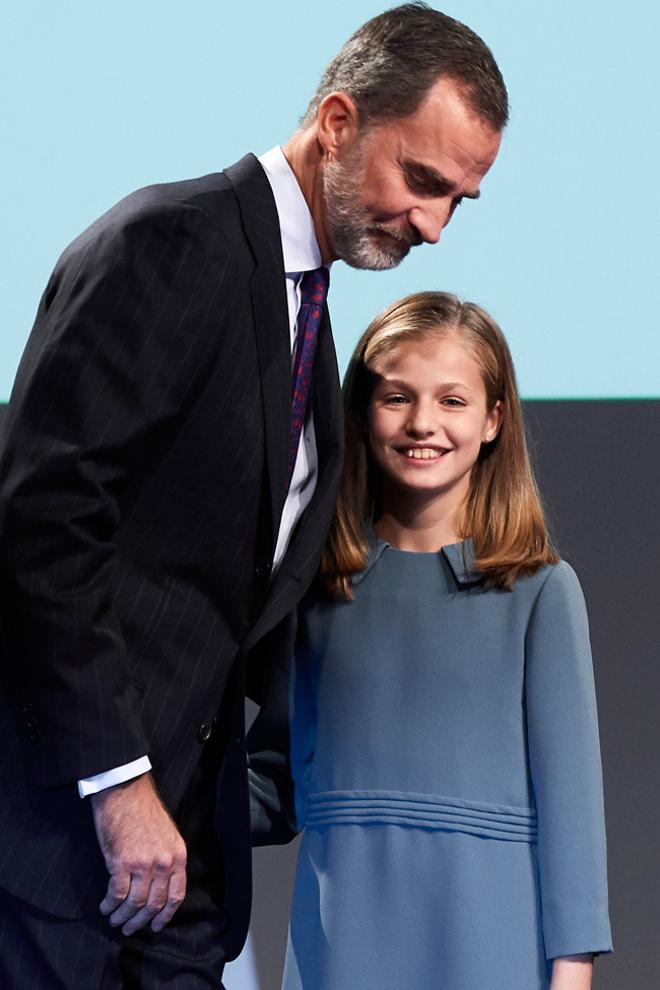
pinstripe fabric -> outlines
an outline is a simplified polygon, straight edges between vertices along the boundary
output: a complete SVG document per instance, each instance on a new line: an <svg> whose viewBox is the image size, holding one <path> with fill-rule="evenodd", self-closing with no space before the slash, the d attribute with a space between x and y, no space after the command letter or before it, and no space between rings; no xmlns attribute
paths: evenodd
<svg viewBox="0 0 660 990"><path fill-rule="evenodd" d="M119 945L108 938L99 925L91 922L53 919L43 912L0 891L0 984L4 990L67 990L74 986L85 987L89 990L116 990L120 985L118 963ZM115 979L110 975L114 967Z"/></svg>
<svg viewBox="0 0 660 990"><path fill-rule="evenodd" d="M207 725L222 739L224 799L219 823L237 890L249 890L242 700L246 648L280 621L298 600L313 576L334 501L341 456L341 412L336 363L327 313L321 327L314 376L314 397L319 466L317 490L273 583L267 581L285 491L290 405L290 348L279 229L270 186L255 158L249 156L225 173L138 191L108 212L65 251L48 285L19 371L0 447L0 500L3 616L7 641L0 702L0 884L29 902L65 917L95 916L106 874L94 837L88 803L78 800L74 781L149 753L160 792L175 816L202 751ZM226 945L231 953L243 943L246 906L242 903Z"/></svg>
<svg viewBox="0 0 660 990"><path fill-rule="evenodd" d="M219 925L214 918L191 913L187 919L167 927L160 936L125 939L113 932L104 920L74 920L57 918L0 891L0 986L5 990L65 990L159 990L166 985L169 990L221 990L220 980L224 966Z"/></svg>

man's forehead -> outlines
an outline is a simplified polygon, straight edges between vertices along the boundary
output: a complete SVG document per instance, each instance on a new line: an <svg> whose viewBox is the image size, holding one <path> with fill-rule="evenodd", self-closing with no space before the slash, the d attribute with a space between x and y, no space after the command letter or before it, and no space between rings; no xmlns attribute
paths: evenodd
<svg viewBox="0 0 660 990"><path fill-rule="evenodd" d="M483 175L491 166L500 148L502 133L473 111L461 90L451 80L441 79L412 114L392 121L393 128L398 134L403 149L408 151L410 157L423 164L433 167L438 166L438 156L447 156L455 160L465 169ZM439 168L440 173L445 173L448 169Z"/></svg>
<svg viewBox="0 0 660 990"><path fill-rule="evenodd" d="M429 106L423 114L418 111L406 117L391 119L375 125L364 135L368 145L378 158L384 156L393 164L424 173L425 180L460 185L462 194L467 195L476 194L481 180L491 167L499 150L502 135L478 118L462 109L458 112L442 113Z"/></svg>

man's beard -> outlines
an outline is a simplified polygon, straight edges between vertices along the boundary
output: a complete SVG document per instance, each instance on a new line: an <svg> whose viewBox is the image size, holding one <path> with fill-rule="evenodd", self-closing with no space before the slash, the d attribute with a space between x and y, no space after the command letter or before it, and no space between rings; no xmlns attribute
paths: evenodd
<svg viewBox="0 0 660 990"><path fill-rule="evenodd" d="M363 205L361 200L363 168L363 149L359 145L341 162L334 160L325 163L323 171L323 189L328 230L336 256L352 267L359 269L384 270L396 267L406 256L412 246L421 243L420 235L412 228L403 233L398 227L386 222L373 219Z"/></svg>

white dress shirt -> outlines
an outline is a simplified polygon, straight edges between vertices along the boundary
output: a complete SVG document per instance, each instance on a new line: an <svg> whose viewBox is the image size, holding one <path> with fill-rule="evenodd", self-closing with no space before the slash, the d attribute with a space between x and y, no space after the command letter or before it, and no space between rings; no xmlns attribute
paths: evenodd
<svg viewBox="0 0 660 990"><path fill-rule="evenodd" d="M297 318L301 303L300 284L303 273L321 267L322 259L311 214L297 181L280 147L276 147L259 158L271 185L279 218L285 274L291 340L292 368L297 336ZM318 463L311 403L301 436L294 470L282 513L273 564L275 570L286 552L294 527L311 499L316 486Z"/></svg>
<svg viewBox="0 0 660 990"><path fill-rule="evenodd" d="M297 332L297 318L301 303L300 283L304 272L320 268L322 261L312 216L293 172L286 159L281 147L277 146L258 158L271 186L279 219L285 275L293 368ZM316 487L318 463L311 402L300 438L296 461L281 517L273 562L273 572L277 569L288 547L293 530L304 510L309 503ZM78 781L79 796L84 797L143 774L151 769L149 757L145 755L129 763Z"/></svg>

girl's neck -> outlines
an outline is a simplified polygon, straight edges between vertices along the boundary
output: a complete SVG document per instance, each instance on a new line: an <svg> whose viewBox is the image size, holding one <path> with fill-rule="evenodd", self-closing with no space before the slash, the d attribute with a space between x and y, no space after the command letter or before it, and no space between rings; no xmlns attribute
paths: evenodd
<svg viewBox="0 0 660 990"><path fill-rule="evenodd" d="M384 506L382 514L374 525L376 535L398 549L416 552L435 552L448 545L458 542L460 538L458 524L461 505L452 505L445 499L411 499L407 492L403 498L397 492L385 492L384 497Z"/></svg>

